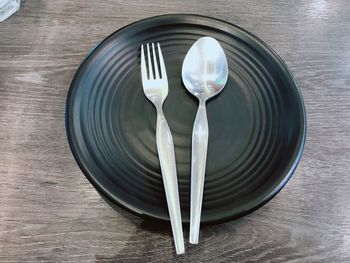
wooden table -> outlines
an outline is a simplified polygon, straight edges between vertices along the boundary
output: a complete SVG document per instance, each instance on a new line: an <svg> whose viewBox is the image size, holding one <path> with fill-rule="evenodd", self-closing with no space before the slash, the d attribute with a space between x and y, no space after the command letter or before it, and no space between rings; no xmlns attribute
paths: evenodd
<svg viewBox="0 0 350 263"><path fill-rule="evenodd" d="M350 4L348 0L280 1L234 1L224 0L202 1L160 1L111 1L62 0L40 1L22 1L20 11L0 25L0 262L44 261L113 262L343 262L350 262ZM104 202L80 171L71 154L66 137L64 123L64 106L68 87L77 67L92 47L117 29L134 21L154 15L179 12L196 13L220 18L239 25L257 35L271 46L286 62L297 79L305 100L308 122L307 142L302 160L293 178L275 199L254 213L236 221L202 228L200 245L194 246L187 245L186 255L176 258L168 225L161 225L146 221L120 209L116 211Z"/></svg>

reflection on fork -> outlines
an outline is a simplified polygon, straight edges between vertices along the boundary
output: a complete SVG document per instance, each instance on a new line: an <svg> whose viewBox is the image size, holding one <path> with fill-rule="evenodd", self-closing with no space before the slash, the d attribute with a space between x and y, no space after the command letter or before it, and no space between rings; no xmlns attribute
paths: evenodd
<svg viewBox="0 0 350 263"><path fill-rule="evenodd" d="M158 63L155 45L152 42L152 56L150 50L150 45L147 43L147 62L148 68L146 65L146 60L145 56L144 45L141 45L141 72L143 88L145 95L154 105L157 111L156 137L156 141L158 153L167 202L176 251L177 254L184 254L184 245L179 197L176 168L175 155L173 140L170 130L162 110L162 106L168 94L168 83L164 60L159 43L157 45L159 64Z"/></svg>

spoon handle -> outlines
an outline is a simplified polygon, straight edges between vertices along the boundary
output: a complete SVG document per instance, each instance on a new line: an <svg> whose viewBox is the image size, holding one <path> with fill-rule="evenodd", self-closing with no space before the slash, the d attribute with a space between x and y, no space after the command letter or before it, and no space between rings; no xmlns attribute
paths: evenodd
<svg viewBox="0 0 350 263"><path fill-rule="evenodd" d="M207 117L205 103L205 101L201 100L200 101L198 109L194 124L192 136L192 152L191 175L191 193L190 216L190 231L189 242L193 244L198 244L200 224L203 195L205 173L207 152L208 140L209 133Z"/></svg>
<svg viewBox="0 0 350 263"><path fill-rule="evenodd" d="M184 248L184 244L183 235L181 214L179 198L178 186L176 168L174 147L173 140L169 127L161 109L157 111L156 139L157 147L160 164L165 191L167 203L171 224L175 246L177 254L183 254L185 249Z"/></svg>

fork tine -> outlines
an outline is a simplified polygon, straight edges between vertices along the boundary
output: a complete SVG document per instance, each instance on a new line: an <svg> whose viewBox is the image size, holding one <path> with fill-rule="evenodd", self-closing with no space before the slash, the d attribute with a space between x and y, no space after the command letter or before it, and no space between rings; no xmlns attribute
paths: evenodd
<svg viewBox="0 0 350 263"><path fill-rule="evenodd" d="M148 65L149 79L154 79L153 76L152 61L151 63L152 58L150 54L150 50L148 42L147 45L147 49L148 61Z"/></svg>
<svg viewBox="0 0 350 263"><path fill-rule="evenodd" d="M156 56L155 48L154 43L152 43L153 57L154 66L155 72L155 79L159 79L159 73L158 64Z"/></svg>
<svg viewBox="0 0 350 263"><path fill-rule="evenodd" d="M142 80L143 82L147 80L148 79L147 74L147 70L145 60L144 47L142 43L141 48L141 70Z"/></svg>
<svg viewBox="0 0 350 263"><path fill-rule="evenodd" d="M158 51L160 66L160 68L162 79L165 79L163 78L167 79L166 69L165 66L163 57L159 42L157 43Z"/></svg>

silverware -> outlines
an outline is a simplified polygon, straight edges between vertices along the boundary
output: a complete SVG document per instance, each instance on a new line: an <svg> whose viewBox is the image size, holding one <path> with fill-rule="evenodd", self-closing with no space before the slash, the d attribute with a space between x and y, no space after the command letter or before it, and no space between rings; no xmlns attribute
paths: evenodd
<svg viewBox="0 0 350 263"><path fill-rule="evenodd" d="M151 54L149 44L147 44L147 53L148 71L147 69L144 48L141 44L141 70L143 89L146 96L154 105L157 111L156 138L156 142L163 180L166 195L167 203L172 229L176 251L177 254L184 254L184 245L181 216L176 169L174 146L172 136L166 120L162 110L162 106L168 94L168 81L164 61L159 43L157 43L159 63L159 69L158 66L154 43L152 43L153 60ZM152 68L152 64L153 62L154 74Z"/></svg>
<svg viewBox="0 0 350 263"><path fill-rule="evenodd" d="M205 105L208 99L218 94L224 87L227 81L228 75L228 68L226 56L221 46L214 38L208 37L202 37L194 43L188 52L184 60L182 70L182 79L184 84L188 91L198 98L199 105L194 124L192 136L191 193L190 216L190 231L189 242L193 244L198 244L204 183L206 162L207 151L209 130Z"/></svg>

